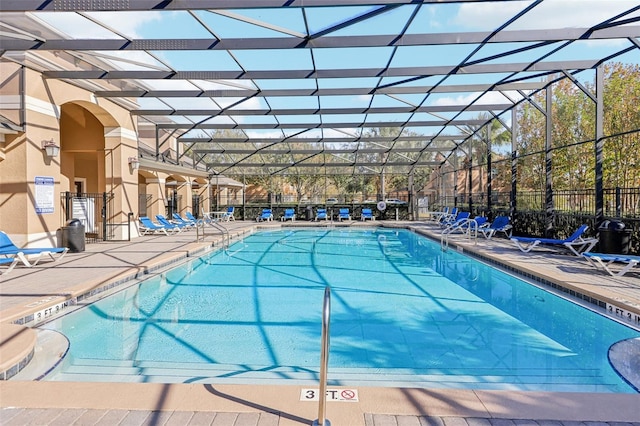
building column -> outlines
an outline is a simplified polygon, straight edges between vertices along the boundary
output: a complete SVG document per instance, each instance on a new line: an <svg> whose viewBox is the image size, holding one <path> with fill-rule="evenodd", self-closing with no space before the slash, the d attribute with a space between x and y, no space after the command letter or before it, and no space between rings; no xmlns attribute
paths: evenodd
<svg viewBox="0 0 640 426"><path fill-rule="evenodd" d="M186 210L190 210L190 206L192 205L192 198L191 181L186 181L184 182L177 182L176 190L179 197L181 198L182 202L180 205L176 206L176 212L183 214Z"/></svg>
<svg viewBox="0 0 640 426"><path fill-rule="evenodd" d="M105 192L112 194L111 208L106 213L105 219L114 226L107 232L113 232L112 238L116 240L123 240L135 234L135 226L127 229L129 222L129 214L137 211L138 191L138 171L129 162L129 157L137 157L137 139L134 131L120 127L104 127L105 144L104 155L104 173L99 173L99 180L104 176L104 182L99 182L101 187L105 188Z"/></svg>
<svg viewBox="0 0 640 426"><path fill-rule="evenodd" d="M146 194L151 196L151 204L147 208L147 215L154 220L156 214L165 214L165 210L167 203L165 191L166 178L146 178Z"/></svg>

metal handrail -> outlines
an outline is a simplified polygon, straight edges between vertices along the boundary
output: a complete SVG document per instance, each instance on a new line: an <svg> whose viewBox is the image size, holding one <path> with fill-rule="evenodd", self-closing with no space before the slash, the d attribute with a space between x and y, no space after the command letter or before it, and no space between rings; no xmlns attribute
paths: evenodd
<svg viewBox="0 0 640 426"><path fill-rule="evenodd" d="M324 299L322 317L321 355L320 362L320 377L318 417L319 418L312 423L313 426L331 426L330 421L326 419L326 399L327 377L329 350L329 335L330 313L330 289L327 285L324 292Z"/></svg>
<svg viewBox="0 0 640 426"><path fill-rule="evenodd" d="M223 226L214 221L209 221L205 222L203 221L201 225L202 226L203 238L205 234L204 230L206 225L208 225L217 229L220 231L223 237L223 247L228 249L230 244L230 235L226 227ZM200 241L200 236L199 232L200 228L197 224L196 226L197 232L196 237L196 241ZM225 243L225 236L226 238L226 246Z"/></svg>
<svg viewBox="0 0 640 426"><path fill-rule="evenodd" d="M449 245L448 234L441 234L441 241L440 239L441 250L444 252L448 251Z"/></svg>

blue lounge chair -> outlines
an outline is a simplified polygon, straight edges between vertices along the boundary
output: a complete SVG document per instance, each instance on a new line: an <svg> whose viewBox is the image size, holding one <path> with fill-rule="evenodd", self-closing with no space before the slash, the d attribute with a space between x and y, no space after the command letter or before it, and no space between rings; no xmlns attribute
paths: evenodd
<svg viewBox="0 0 640 426"><path fill-rule="evenodd" d="M196 218L191 212L185 212L185 215L188 220L196 224L197 225L195 226L204 224L204 221L205 220Z"/></svg>
<svg viewBox="0 0 640 426"><path fill-rule="evenodd" d="M438 211L429 212L433 221L439 223L449 216L450 210L451 209L447 206L442 208L442 210Z"/></svg>
<svg viewBox="0 0 640 426"><path fill-rule="evenodd" d="M478 228L482 225L487 221L487 217L478 216L471 218L469 212L460 212L454 222L448 225L443 229L442 234L461 233L468 233L472 231L477 234Z"/></svg>
<svg viewBox="0 0 640 426"><path fill-rule="evenodd" d="M470 213L468 212L458 212L454 218L452 219L448 219L442 222L441 222L440 226L446 229L451 227L455 225L458 225L470 217Z"/></svg>
<svg viewBox="0 0 640 426"><path fill-rule="evenodd" d="M261 215L256 218L258 219L255 219L259 222L264 221L272 221L273 219L272 209L263 209Z"/></svg>
<svg viewBox="0 0 640 426"><path fill-rule="evenodd" d="M495 234L499 233L503 233L507 238L511 238L512 234L512 226L510 223L510 218L507 216L497 216L491 223L486 226L480 227L479 231L483 234L486 239L491 239Z"/></svg>
<svg viewBox="0 0 640 426"><path fill-rule="evenodd" d="M7 273L9 272L16 266L20 259L16 256L17 257L1 257L0 260L0 265L4 265L9 264L8 268L7 269L3 271L3 273Z"/></svg>
<svg viewBox="0 0 640 426"><path fill-rule="evenodd" d="M351 220L351 218L350 213L348 208L341 208L339 209L338 220L341 221L344 219L347 220Z"/></svg>
<svg viewBox="0 0 640 426"><path fill-rule="evenodd" d="M373 215L372 210L371 208L363 208L362 211L361 215L361 219L362 221L366 221L368 219L373 221L375 220L375 216Z"/></svg>
<svg viewBox="0 0 640 426"><path fill-rule="evenodd" d="M193 221L185 219L177 213L173 213L172 215L173 219L176 223L181 224L186 228L191 228L196 226L196 225L195 221Z"/></svg>
<svg viewBox="0 0 640 426"><path fill-rule="evenodd" d="M35 266L43 255L47 255L54 261L62 259L69 249L65 247L41 248L20 248L16 246L5 232L0 231L0 256L4 256L6 258L13 258L15 257L27 267ZM9 263L7 260L2 263ZM27 256L31 256L28 260ZM53 256L57 254L60 256ZM10 268L12 269L15 264Z"/></svg>
<svg viewBox="0 0 640 426"><path fill-rule="evenodd" d="M160 225L164 226L166 230L171 230L174 232L181 232L186 226L176 223L170 222L164 215L158 214L157 213L156 218L156 219Z"/></svg>
<svg viewBox="0 0 640 426"><path fill-rule="evenodd" d="M625 254L607 254L586 252L581 255L593 266L597 268L599 266L612 276L622 276L628 272L634 267L640 265L640 256L629 255ZM620 270L616 271L610 267L617 263L623 265Z"/></svg>
<svg viewBox="0 0 640 426"><path fill-rule="evenodd" d="M454 222L459 212L457 207L453 207L453 208L449 210L450 209L446 208L444 213L440 216L438 222L439 222L441 226L446 226L446 224Z"/></svg>
<svg viewBox="0 0 640 426"><path fill-rule="evenodd" d="M588 225L582 225L569 237L565 239L537 238L535 237L511 237L511 239L522 252L527 253L539 245L546 246L549 248L567 248L574 254L580 257L582 252L588 252L598 243L598 239L592 238L585 239L583 236L584 232L588 229Z"/></svg>
<svg viewBox="0 0 640 426"><path fill-rule="evenodd" d="M327 211L325 208L318 208L316 212L316 216L315 219L316 221L321 220L328 220L328 216Z"/></svg>
<svg viewBox="0 0 640 426"><path fill-rule="evenodd" d="M154 223L150 218L142 215L139 219L140 224L139 226L140 234L144 236L145 235L153 234L162 233L166 235L169 235L165 226Z"/></svg>
<svg viewBox="0 0 640 426"><path fill-rule="evenodd" d="M281 221L286 221L288 220L295 221L295 210L292 208L286 208L284 214L281 218Z"/></svg>
<svg viewBox="0 0 640 426"><path fill-rule="evenodd" d="M226 221L235 221L234 213L235 209L234 206L229 206L227 209L227 210L223 216L222 215L221 220Z"/></svg>

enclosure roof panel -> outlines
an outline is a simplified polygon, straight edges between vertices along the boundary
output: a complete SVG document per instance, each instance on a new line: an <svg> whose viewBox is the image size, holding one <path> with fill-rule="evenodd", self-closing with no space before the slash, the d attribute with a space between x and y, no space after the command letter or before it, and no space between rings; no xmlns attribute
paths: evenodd
<svg viewBox="0 0 640 426"><path fill-rule="evenodd" d="M60 79L93 92L97 98L126 107L140 122L176 136L181 143L177 157L190 156L194 165L206 164L211 173L241 174L261 170L265 173L302 173L331 171L350 174L363 171L404 173L438 164L495 118L508 128L512 110L531 95L566 77L578 82L593 81L595 68L609 62L640 63L640 7L636 0L240 0L132 0L125 2L57 0L3 0L0 4L0 60L15 62L43 73L45 79Z"/></svg>

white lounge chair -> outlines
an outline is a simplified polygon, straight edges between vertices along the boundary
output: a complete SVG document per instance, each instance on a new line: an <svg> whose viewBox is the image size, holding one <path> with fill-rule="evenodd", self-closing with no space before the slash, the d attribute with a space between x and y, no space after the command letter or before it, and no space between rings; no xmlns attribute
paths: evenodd
<svg viewBox="0 0 640 426"><path fill-rule="evenodd" d="M586 239L582 237L584 233L588 228L588 225L582 225L569 237L565 239L537 238L538 237L511 237L511 239L522 252L527 253L529 252L539 245L550 247L560 247L569 249L574 255L579 256L584 252L588 252L598 243L598 239L594 238L590 238Z"/></svg>
<svg viewBox="0 0 640 426"><path fill-rule="evenodd" d="M321 220L328 220L328 216L327 211L325 208L318 208L317 210L315 219L316 221Z"/></svg>
<svg viewBox="0 0 640 426"><path fill-rule="evenodd" d="M188 220L184 218L177 213L173 212L172 216L175 223L180 224L184 227L189 229L195 227L196 225L195 221Z"/></svg>
<svg viewBox="0 0 640 426"><path fill-rule="evenodd" d="M281 218L281 221L286 221L288 220L295 221L296 218L295 211L293 208L286 208L284 214Z"/></svg>
<svg viewBox="0 0 640 426"><path fill-rule="evenodd" d="M200 225L200 226L204 224L205 221L203 219L199 219L194 216L191 212L187 211L186 213L185 211L185 215L188 220L196 224L196 226Z"/></svg>
<svg viewBox="0 0 640 426"><path fill-rule="evenodd" d="M363 208L362 211L361 215L361 219L362 221L366 221L368 219L374 221L375 221L375 216L374 216L371 208Z"/></svg>
<svg viewBox="0 0 640 426"><path fill-rule="evenodd" d="M510 218L507 216L497 216L490 224L486 224L478 229L483 234L485 238L490 239L497 233L503 233L507 238L511 238L512 234L512 226L510 223Z"/></svg>
<svg viewBox="0 0 640 426"><path fill-rule="evenodd" d="M156 220L157 220L159 224L169 231L178 233L182 231L187 226L172 222L167 219L164 215L158 214L156 216Z"/></svg>
<svg viewBox="0 0 640 426"><path fill-rule="evenodd" d="M19 257L3 257L1 258L0 259L0 265L9 265L7 269L2 271L5 274L9 272L16 266L19 261Z"/></svg>
<svg viewBox="0 0 640 426"><path fill-rule="evenodd" d="M264 221L272 221L273 219L273 214L271 209L263 209L261 214L255 219L259 222Z"/></svg>
<svg viewBox="0 0 640 426"><path fill-rule="evenodd" d="M140 234L144 236L145 235L149 235L153 234L162 233L166 235L169 235L165 226L154 223L150 218L142 215L139 219L140 224L139 226Z"/></svg>
<svg viewBox="0 0 640 426"><path fill-rule="evenodd" d="M341 221L344 219L347 220L351 220L351 216L348 208L340 208L339 211L338 220Z"/></svg>
<svg viewBox="0 0 640 426"><path fill-rule="evenodd" d="M597 268L599 266L601 267L612 276L623 276L634 267L640 265L640 256L629 255L625 254L610 254L585 252L581 255L593 266ZM615 271L612 267L615 263L622 264L621 269Z"/></svg>
<svg viewBox="0 0 640 426"><path fill-rule="evenodd" d="M233 206L229 206L227 209L227 210L222 217L221 220L226 221L235 221L234 213L235 211L235 207Z"/></svg>
<svg viewBox="0 0 640 426"><path fill-rule="evenodd" d="M477 216L473 218L467 217L463 217L450 225L443 229L442 234L461 233L471 235L472 233L477 235L477 233L481 228L487 221L487 218L483 216Z"/></svg>
<svg viewBox="0 0 640 426"><path fill-rule="evenodd" d="M444 229L452 228L452 227L460 225L463 221L465 221L470 218L470 213L468 212L457 212L455 217L453 218L448 219L440 223L440 226Z"/></svg>
<svg viewBox="0 0 640 426"><path fill-rule="evenodd" d="M65 247L39 248L20 248L16 246L5 232L0 231L0 256L11 258L15 257L26 266L29 267L35 266L39 261L43 255L48 255L53 261L57 261L63 258L66 253L68 252L69 248ZM16 265L14 264L9 268L11 269ZM30 259L26 257L30 255Z"/></svg>

